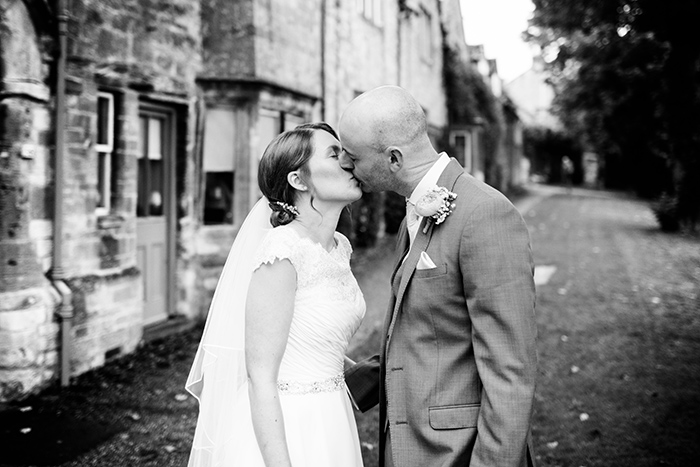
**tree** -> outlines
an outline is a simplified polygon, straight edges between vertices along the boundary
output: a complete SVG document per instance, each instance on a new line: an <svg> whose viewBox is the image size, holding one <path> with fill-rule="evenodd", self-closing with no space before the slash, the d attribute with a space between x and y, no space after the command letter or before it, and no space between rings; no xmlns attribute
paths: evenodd
<svg viewBox="0 0 700 467"><path fill-rule="evenodd" d="M556 91L555 110L569 130L581 137L585 145L606 156L606 177L608 185L634 188L641 195L653 197L665 192L678 199L677 213L683 223L694 227L700 213L700 140L700 96L697 92L700 76L700 42L696 36L694 23L700 12L700 2L693 0L675 0L671 3L660 0L534 0L535 12L526 37L539 45L550 60L548 67Z"/></svg>

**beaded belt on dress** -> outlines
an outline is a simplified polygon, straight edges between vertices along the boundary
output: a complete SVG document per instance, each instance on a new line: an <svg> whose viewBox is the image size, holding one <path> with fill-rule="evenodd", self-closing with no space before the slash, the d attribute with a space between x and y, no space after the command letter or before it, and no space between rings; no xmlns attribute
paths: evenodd
<svg viewBox="0 0 700 467"><path fill-rule="evenodd" d="M285 381L281 380L277 382L278 391L282 394L293 394L297 395L312 394L345 390L345 383L344 376L342 373L324 380L311 382Z"/></svg>

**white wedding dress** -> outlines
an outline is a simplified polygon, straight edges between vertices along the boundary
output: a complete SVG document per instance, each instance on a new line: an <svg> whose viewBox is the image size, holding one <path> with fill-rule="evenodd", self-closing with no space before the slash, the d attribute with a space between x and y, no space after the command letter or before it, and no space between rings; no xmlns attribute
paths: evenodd
<svg viewBox="0 0 700 467"><path fill-rule="evenodd" d="M359 439L354 415L343 377L344 357L350 339L358 328L365 313L365 301L349 266L351 247L346 237L336 232L335 237L336 245L330 253L319 244L300 236L291 226L280 226L267 233L255 256L254 267L286 258L291 262L297 272L297 287L293 314L288 341L279 371L278 388L284 420L287 443L293 467L362 467L362 462ZM219 453L217 465L255 467L264 465L253 430L247 387L237 393L231 418L233 442L224 447L225 453ZM275 285L270 283L270 293L274 293Z"/></svg>

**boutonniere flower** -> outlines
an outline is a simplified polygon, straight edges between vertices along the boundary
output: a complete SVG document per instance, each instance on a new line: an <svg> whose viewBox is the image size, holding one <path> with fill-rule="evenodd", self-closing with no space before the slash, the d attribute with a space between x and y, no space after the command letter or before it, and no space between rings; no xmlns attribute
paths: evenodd
<svg viewBox="0 0 700 467"><path fill-rule="evenodd" d="M427 193L418 200L416 204L415 210L418 215L429 218L422 233L426 233L431 221L437 225L445 221L446 217L450 215L455 207L454 201L457 195L443 187L439 187L435 186L427 191Z"/></svg>

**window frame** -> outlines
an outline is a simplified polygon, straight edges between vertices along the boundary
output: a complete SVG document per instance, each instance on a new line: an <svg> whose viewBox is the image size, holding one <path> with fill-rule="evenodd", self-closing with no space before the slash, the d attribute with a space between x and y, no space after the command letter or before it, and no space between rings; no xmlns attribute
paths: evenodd
<svg viewBox="0 0 700 467"><path fill-rule="evenodd" d="M236 181L237 171L242 170L239 166L236 153L236 138L238 138L236 124L236 112L239 110L234 106L227 104L208 104L205 107L204 127L202 145L202 180L204 193L201 208L201 217L202 225L207 227L230 226L240 225L241 220L237 219L235 202L236 196ZM207 156L208 140L211 136L210 131L212 130L210 121L211 113L216 111L221 111L230 113L231 123L232 127L229 129L232 139L231 143L232 151L230 155L231 159L231 170L219 171L205 169ZM213 221L207 217L207 210L209 206L207 203L207 191L209 187L208 180L210 174L228 174L231 188L231 198L229 210L224 216L224 221Z"/></svg>
<svg viewBox="0 0 700 467"><path fill-rule="evenodd" d="M462 161L466 172L471 174L473 167L474 141L473 132L469 130L453 130L449 132L450 146L457 148L457 137L464 137L464 144L463 148L464 160Z"/></svg>
<svg viewBox="0 0 700 467"><path fill-rule="evenodd" d="M362 15L364 19L377 27L383 27L383 19L382 0L355 0L355 8L358 14Z"/></svg>
<svg viewBox="0 0 700 467"><path fill-rule="evenodd" d="M98 193L102 198L101 206L96 204L95 213L99 216L109 215L111 208L112 186L112 159L114 151L115 117L115 94L105 91L98 91L97 96L96 114L98 129L97 134L101 125L100 120L102 116L99 105L99 100L103 98L108 101L106 126L107 132L107 143L95 143L94 147L97 159L97 177L96 189ZM103 163L100 165L100 158L104 158ZM100 178L102 181L102 186L100 186Z"/></svg>
<svg viewBox="0 0 700 467"><path fill-rule="evenodd" d="M419 50L419 56L426 64L432 64L434 60L433 53L435 46L433 35L433 14L426 9L425 7L421 6L420 11L420 23L418 36L420 41ZM426 37L421 37L424 33Z"/></svg>

